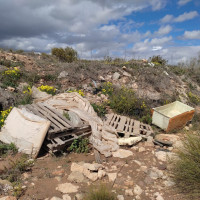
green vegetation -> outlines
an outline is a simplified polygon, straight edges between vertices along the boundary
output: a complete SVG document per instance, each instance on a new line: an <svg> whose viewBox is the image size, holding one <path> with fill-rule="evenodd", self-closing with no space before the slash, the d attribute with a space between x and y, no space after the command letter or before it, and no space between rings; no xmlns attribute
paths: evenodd
<svg viewBox="0 0 200 200"><path fill-rule="evenodd" d="M192 104L197 105L200 103L200 97L197 95L196 95L191 92L190 92L186 95L188 95L189 100Z"/></svg>
<svg viewBox="0 0 200 200"><path fill-rule="evenodd" d="M150 57L150 62L154 63L156 65L166 65L167 64L167 60L164 59L159 55L155 56L154 55L151 59Z"/></svg>
<svg viewBox="0 0 200 200"><path fill-rule="evenodd" d="M199 187L200 189L200 155L200 133L196 134L198 135L194 135L192 134L188 135L186 141L185 140L183 149L180 149L177 154L178 158L173 161L173 166L172 170L173 178L177 186L180 190L183 194L184 193L190 197L195 199L199 199L200 197L200 192Z"/></svg>
<svg viewBox="0 0 200 200"><path fill-rule="evenodd" d="M43 91L49 94L55 95L56 91L56 88L52 86L44 85L41 86L37 88L41 91Z"/></svg>
<svg viewBox="0 0 200 200"><path fill-rule="evenodd" d="M18 151L17 148L14 143L6 144L0 143L0 156L6 155L11 153L12 154L18 153L16 152Z"/></svg>
<svg viewBox="0 0 200 200"><path fill-rule="evenodd" d="M110 97L110 107L116 112L120 114L121 114L134 117L141 120L142 116L144 122L149 122L150 124L150 120L148 119L150 114L150 110L144 101L144 100L137 98L134 91L125 87L121 87L123 88L115 89L114 91Z"/></svg>
<svg viewBox="0 0 200 200"><path fill-rule="evenodd" d="M0 111L0 130L1 128L2 127L3 127L5 121L10 112L11 112L12 108L11 106L9 109L2 111Z"/></svg>
<svg viewBox="0 0 200 200"><path fill-rule="evenodd" d="M90 188L88 193L86 195L83 200L117 200L117 198L115 194L110 191L112 190L105 185L100 184L102 185L95 187L94 186Z"/></svg>
<svg viewBox="0 0 200 200"><path fill-rule="evenodd" d="M88 138L84 138L78 137L80 138L75 139L69 148L69 151L72 151L76 153L88 153L89 151L89 142Z"/></svg>
<svg viewBox="0 0 200 200"><path fill-rule="evenodd" d="M70 47L66 47L65 49L61 48L52 48L51 52L52 54L53 55L57 57L60 61L67 62L71 63L72 62L77 60L78 56L78 55L77 51Z"/></svg>
<svg viewBox="0 0 200 200"><path fill-rule="evenodd" d="M0 81L1 81L4 87L9 87L7 86L13 87L17 87L17 84L21 76L21 74L20 70L16 67L12 68L14 69L9 69L4 71L1 75L0 77Z"/></svg>
<svg viewBox="0 0 200 200"><path fill-rule="evenodd" d="M23 63L21 62L15 62L10 60L2 59L0 61L0 65L8 67L8 68L21 67L23 66Z"/></svg>
<svg viewBox="0 0 200 200"><path fill-rule="evenodd" d="M106 113L107 115L106 105L104 104L99 104L93 103L91 104L94 110L97 114L99 117L104 117L105 115Z"/></svg>
<svg viewBox="0 0 200 200"><path fill-rule="evenodd" d="M70 117L68 113L69 112L65 112L64 110L63 115L66 119L70 120Z"/></svg>

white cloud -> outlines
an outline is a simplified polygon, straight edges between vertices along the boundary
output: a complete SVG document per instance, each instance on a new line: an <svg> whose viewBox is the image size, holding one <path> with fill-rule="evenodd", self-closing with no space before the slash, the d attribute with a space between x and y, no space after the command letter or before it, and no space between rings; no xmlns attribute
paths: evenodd
<svg viewBox="0 0 200 200"><path fill-rule="evenodd" d="M174 17L172 16L174 15L167 15L163 17L160 21L163 23L168 23L172 21Z"/></svg>
<svg viewBox="0 0 200 200"><path fill-rule="evenodd" d="M179 0L177 4L180 6L186 5L188 3L192 1L193 0Z"/></svg>
<svg viewBox="0 0 200 200"><path fill-rule="evenodd" d="M184 14L180 15L174 19L174 22L181 22L192 19L198 16L198 12L196 11L192 11L190 12L185 12Z"/></svg>
<svg viewBox="0 0 200 200"><path fill-rule="evenodd" d="M155 32L156 35L165 35L171 32L172 28L170 25L165 25L167 26L161 26L158 31Z"/></svg>
<svg viewBox="0 0 200 200"><path fill-rule="evenodd" d="M200 30L195 30L191 31L185 31L183 37L185 39L200 39Z"/></svg>
<svg viewBox="0 0 200 200"><path fill-rule="evenodd" d="M172 15L167 15L165 16L160 20L162 24L163 23L178 22L182 22L188 20L190 20L198 16L198 12L196 11L192 11L190 12L186 12L182 14L177 17L175 17Z"/></svg>

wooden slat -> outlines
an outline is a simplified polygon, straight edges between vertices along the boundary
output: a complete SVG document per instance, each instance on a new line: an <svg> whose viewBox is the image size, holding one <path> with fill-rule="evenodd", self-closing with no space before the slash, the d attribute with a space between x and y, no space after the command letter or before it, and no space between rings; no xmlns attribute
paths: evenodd
<svg viewBox="0 0 200 200"><path fill-rule="evenodd" d="M111 122L114 116L113 112L112 114L109 114L107 120L106 121L106 125L110 125Z"/></svg>
<svg viewBox="0 0 200 200"><path fill-rule="evenodd" d="M119 125L117 129L119 131L124 132L124 128L126 120L127 120L126 117L122 116L121 117L121 121L120 119Z"/></svg>
<svg viewBox="0 0 200 200"><path fill-rule="evenodd" d="M66 130L66 127L65 127L56 120L49 115L48 114L48 113L40 108L37 104L33 104L33 106L37 108L37 110L38 110L44 115L52 122L62 130Z"/></svg>
<svg viewBox="0 0 200 200"><path fill-rule="evenodd" d="M61 119L65 122L66 122L66 127L68 124L69 127L73 128L73 124L72 123L70 120L66 119L66 117L65 117L54 109L54 108L47 105L43 103L42 103L45 108L51 111L51 113L54 113L55 114Z"/></svg>
<svg viewBox="0 0 200 200"><path fill-rule="evenodd" d="M133 126L134 130L133 128L133 134L139 134L140 132L140 122L135 120L134 123L134 128Z"/></svg>

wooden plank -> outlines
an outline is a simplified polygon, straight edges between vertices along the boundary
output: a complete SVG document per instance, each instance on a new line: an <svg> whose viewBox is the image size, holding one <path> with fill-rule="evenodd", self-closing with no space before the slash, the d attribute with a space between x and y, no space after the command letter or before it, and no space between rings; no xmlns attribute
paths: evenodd
<svg viewBox="0 0 200 200"><path fill-rule="evenodd" d="M53 118L57 120L61 126L59 127L61 128L68 127L66 128L70 127L71 129L71 126L66 122L60 118L59 119L58 115L55 114L50 110L43 105L44 104L39 103L36 105L42 109L42 110L46 111L48 115L49 115Z"/></svg>
<svg viewBox="0 0 200 200"><path fill-rule="evenodd" d="M113 112L112 114L109 114L107 120L106 121L106 125L108 125L109 126L114 116Z"/></svg>
<svg viewBox="0 0 200 200"><path fill-rule="evenodd" d="M48 114L47 112L41 109L38 105L34 104L33 103L34 108L35 106L37 110L38 110L44 115L53 123L57 126L62 130L64 131L65 129L66 131L66 127L65 127L53 118L49 115Z"/></svg>
<svg viewBox="0 0 200 200"><path fill-rule="evenodd" d="M44 103L42 103L44 107L51 111L51 112L55 114L60 118L67 123L67 125L73 128L72 122L69 120L65 118L67 117L65 117L54 109L54 108Z"/></svg>
<svg viewBox="0 0 200 200"><path fill-rule="evenodd" d="M139 134L140 132L140 122L136 120L134 122L133 132L134 136L135 134Z"/></svg>
<svg viewBox="0 0 200 200"><path fill-rule="evenodd" d="M123 116L121 116L121 119L118 126L117 131L124 132L124 129L125 123L127 120L127 118Z"/></svg>

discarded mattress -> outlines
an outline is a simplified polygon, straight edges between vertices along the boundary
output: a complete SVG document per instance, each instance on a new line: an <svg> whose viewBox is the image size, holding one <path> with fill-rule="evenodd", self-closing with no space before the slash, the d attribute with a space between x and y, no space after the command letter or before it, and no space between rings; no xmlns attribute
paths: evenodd
<svg viewBox="0 0 200 200"><path fill-rule="evenodd" d="M50 122L38 116L28 112L24 109L13 108L9 115L8 116L2 129L0 133L0 140L5 143L14 143L17 147L19 152L25 153L30 155L34 158L36 158L38 154L43 142L47 132L50 126Z"/></svg>
<svg viewBox="0 0 200 200"><path fill-rule="evenodd" d="M186 125L186 123L192 119L194 115L194 108L191 107L178 101L176 101L174 102L163 106L157 107L152 109L153 114L152 117L152 122L155 126L156 125L167 132L172 131L172 130L181 128Z"/></svg>

